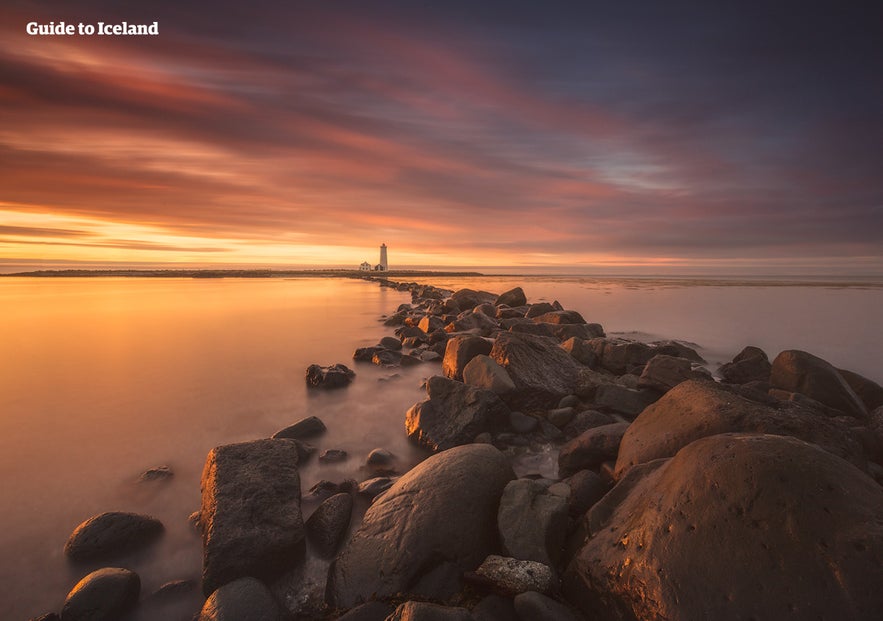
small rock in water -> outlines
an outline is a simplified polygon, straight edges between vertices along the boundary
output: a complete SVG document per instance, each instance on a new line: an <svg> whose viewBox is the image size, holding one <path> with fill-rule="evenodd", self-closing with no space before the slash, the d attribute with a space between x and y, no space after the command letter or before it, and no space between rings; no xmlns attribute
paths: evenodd
<svg viewBox="0 0 883 621"><path fill-rule="evenodd" d="M338 363L327 367L323 367L314 363L308 367L306 373L306 380L308 387L315 388L329 389L340 388L348 385L355 378L355 372L342 364Z"/></svg>
<svg viewBox="0 0 883 621"><path fill-rule="evenodd" d="M299 421L273 434L272 439L300 439L312 437L320 435L326 431L327 429L323 422L318 418L314 416L310 416Z"/></svg>
<svg viewBox="0 0 883 621"><path fill-rule="evenodd" d="M393 350L397 351L402 349L401 341L397 338L390 336L385 336L380 341L380 346L386 349Z"/></svg>
<svg viewBox="0 0 883 621"><path fill-rule="evenodd" d="M112 558L144 546L150 543L164 531L163 524L155 518L139 514L120 512L106 512L93 517L80 524L72 533L64 548L65 554L74 561L88 561Z"/></svg>
<svg viewBox="0 0 883 621"><path fill-rule="evenodd" d="M145 471L139 476L139 480L143 482L149 481L164 480L171 478L174 474L170 467L166 465L154 467Z"/></svg>
<svg viewBox="0 0 883 621"><path fill-rule="evenodd" d="M319 457L319 461L325 463L331 463L340 462L346 460L348 456L347 451L340 449L326 449Z"/></svg>
<svg viewBox="0 0 883 621"><path fill-rule="evenodd" d="M395 458L392 453L385 449L379 448L374 448L369 454L366 460L366 466L371 470L377 472L387 472L393 470L395 462Z"/></svg>
<svg viewBox="0 0 883 621"><path fill-rule="evenodd" d="M117 621L137 604L140 591L140 578L136 573L126 569L106 567L92 572L79 581L68 595L61 612L61 618L67 621Z"/></svg>

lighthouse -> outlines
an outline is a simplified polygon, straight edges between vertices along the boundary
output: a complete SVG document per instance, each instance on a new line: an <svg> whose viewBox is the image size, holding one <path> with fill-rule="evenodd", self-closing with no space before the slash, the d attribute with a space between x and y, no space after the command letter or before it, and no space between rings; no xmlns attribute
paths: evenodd
<svg viewBox="0 0 883 621"><path fill-rule="evenodd" d="M382 243L380 247L380 257L379 266L378 266L381 271L387 271L388 269L387 247L385 243Z"/></svg>

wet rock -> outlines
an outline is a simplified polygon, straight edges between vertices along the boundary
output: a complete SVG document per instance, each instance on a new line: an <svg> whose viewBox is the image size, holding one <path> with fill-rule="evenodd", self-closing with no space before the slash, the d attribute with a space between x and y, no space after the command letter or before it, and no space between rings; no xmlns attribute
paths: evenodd
<svg viewBox="0 0 883 621"><path fill-rule="evenodd" d="M144 482L167 480L171 478L175 474L168 465L163 465L147 469L139 477L139 481Z"/></svg>
<svg viewBox="0 0 883 621"><path fill-rule="evenodd" d="M660 396L659 392L652 390L636 390L615 384L603 384L597 388L594 399L595 405L607 408L630 417L637 416L647 407L658 400Z"/></svg>
<svg viewBox="0 0 883 621"><path fill-rule="evenodd" d="M273 434L272 439L293 439L300 440L315 437L324 433L327 429L323 422L318 418L314 416L309 416Z"/></svg>
<svg viewBox="0 0 883 621"><path fill-rule="evenodd" d="M554 566L558 560L563 546L567 523L567 500L559 496L548 494L546 487L541 483L528 479L518 479L507 483L500 500L497 522L503 551L508 555L518 559L535 561Z"/></svg>
<svg viewBox="0 0 883 621"><path fill-rule="evenodd" d="M697 364L706 364L706 360L696 351L695 347L699 347L694 344L687 345L683 342L671 340L664 340L662 341L655 341L651 343L657 354L668 355L674 357L685 358Z"/></svg>
<svg viewBox="0 0 883 621"><path fill-rule="evenodd" d="M350 384L355 376L355 372L344 365L340 363L325 367L315 364L310 365L307 369L306 374L306 381L309 388L332 389L344 387Z"/></svg>
<svg viewBox="0 0 883 621"><path fill-rule="evenodd" d="M468 385L477 388L489 390L499 395L504 395L515 390L515 386L506 370L487 355L479 354L472 358L462 370L462 380Z"/></svg>
<svg viewBox="0 0 883 621"><path fill-rule="evenodd" d="M77 526L69 538L64 549L65 554L74 561L90 561L110 559L143 547L153 542L164 530L163 524L158 519L148 516L123 512L106 512L90 518Z"/></svg>
<svg viewBox="0 0 883 621"><path fill-rule="evenodd" d="M620 339L596 338L589 341L601 367L617 375L621 375L630 372L634 369L641 369L657 353L655 349L644 343Z"/></svg>
<svg viewBox="0 0 883 621"><path fill-rule="evenodd" d="M538 422L536 418L517 411L514 411L509 413L509 423L513 430L518 433L528 433L536 429Z"/></svg>
<svg viewBox="0 0 883 621"><path fill-rule="evenodd" d="M483 303L473 308L473 313L481 313L491 318L496 318L496 305L489 303Z"/></svg>
<svg viewBox="0 0 883 621"><path fill-rule="evenodd" d="M372 499L378 496L389 489L397 479L392 477L384 476L380 476L369 479L363 482L358 485L358 491L360 494Z"/></svg>
<svg viewBox="0 0 883 621"><path fill-rule="evenodd" d="M580 363L590 367L596 366L596 356L594 351L586 339L577 337L572 337L562 342L560 347Z"/></svg>
<svg viewBox="0 0 883 621"><path fill-rule="evenodd" d="M326 449L319 457L319 461L325 463L335 463L345 461L348 457L347 451L340 449Z"/></svg>
<svg viewBox="0 0 883 621"><path fill-rule="evenodd" d="M691 361L685 358L674 357L666 355L656 355L647 362L639 379L638 388L648 388L657 390L661 392L666 392L683 381L695 378Z"/></svg>
<svg viewBox="0 0 883 621"><path fill-rule="evenodd" d="M567 476L580 470L598 468L603 462L616 459L622 439L630 425L629 423L614 423L588 430L567 443L560 449L558 461L559 476Z"/></svg>
<svg viewBox="0 0 883 621"><path fill-rule="evenodd" d="M721 434L697 440L637 479L623 495L615 488L589 513L590 535L564 574L565 595L590 618L619 619L657 619L661 617L692 619L876 618L883 609L883 590L879 589L880 559L883 555L883 488L852 465L814 445L789 437L746 434Z"/></svg>
<svg viewBox="0 0 883 621"><path fill-rule="evenodd" d="M470 335L452 336L447 342L442 367L444 376L453 379L462 380L462 373L466 365L476 356L490 354L492 347L492 343L481 337Z"/></svg>
<svg viewBox="0 0 883 621"><path fill-rule="evenodd" d="M437 352L432 350L428 350L420 353L420 359L424 362L437 362L442 360L443 356Z"/></svg>
<svg viewBox="0 0 883 621"><path fill-rule="evenodd" d="M458 317L446 325L444 329L447 333L458 332L470 332L477 335L486 336L490 336L501 329L495 320L482 313L468 311L458 315Z"/></svg>
<svg viewBox="0 0 883 621"><path fill-rule="evenodd" d="M371 362L374 356L381 348L373 346L371 347L362 347L356 349L353 355L353 359L359 362ZM392 337L383 337L386 338L394 338ZM398 344L401 348L401 343Z"/></svg>
<svg viewBox="0 0 883 621"><path fill-rule="evenodd" d="M394 350L401 350L402 346L401 341L397 338L389 336L384 336L386 337L381 338L379 345L385 349Z"/></svg>
<svg viewBox="0 0 883 621"><path fill-rule="evenodd" d="M127 569L107 567L97 570L89 574L79 581L67 596L60 615L63 621L116 621L137 605L141 585L139 575Z"/></svg>
<svg viewBox="0 0 883 621"><path fill-rule="evenodd" d="M243 577L222 586L211 594L206 600L197 621L283 621L284 617L281 609L266 585L253 577Z"/></svg>
<svg viewBox="0 0 883 621"><path fill-rule="evenodd" d="M572 338L579 338L584 340L588 340L599 337L604 337L605 333L602 326L596 323L584 323L580 324L575 323L571 324L537 324L540 325L551 325L552 333L559 341L564 342Z"/></svg>
<svg viewBox="0 0 883 621"><path fill-rule="evenodd" d="M838 372L861 400L869 412L883 405L883 387L869 379L851 371L838 368Z"/></svg>
<svg viewBox="0 0 883 621"><path fill-rule="evenodd" d="M554 310L532 317L533 321L539 323L562 324L585 324L586 322L579 312L572 310Z"/></svg>
<svg viewBox="0 0 883 621"><path fill-rule="evenodd" d="M555 406L562 397L575 393L578 377L577 369L578 364L572 357L561 349L553 340L531 335L506 332L498 335L489 356L506 370L515 385L516 389L506 395L506 401L513 407L524 409L546 409Z"/></svg>
<svg viewBox="0 0 883 621"><path fill-rule="evenodd" d="M375 448L368 454L366 461L366 467L373 472L389 472L395 469L395 456L388 450L380 448Z"/></svg>
<svg viewBox="0 0 883 621"><path fill-rule="evenodd" d="M580 470L565 480L571 491L568 506L569 514L574 517L583 515L596 503L601 499L608 490L608 486L596 472L589 470Z"/></svg>
<svg viewBox="0 0 883 621"><path fill-rule="evenodd" d="M459 589L458 572L474 570L487 555L495 551L497 545L496 514L503 488L514 475L505 456L490 445L475 444L454 448L432 456L407 473L367 510L362 523L330 568L326 599L332 607L350 607L372 596L383 598L400 592L417 593L443 600Z"/></svg>
<svg viewBox="0 0 883 621"><path fill-rule="evenodd" d="M758 381L768 383L771 370L771 365L766 354L762 349L752 346L747 346L728 363L721 366L719 372L724 381L740 385Z"/></svg>
<svg viewBox="0 0 883 621"><path fill-rule="evenodd" d="M427 315L420 320L418 327L427 334L431 333L437 330L444 330L445 322L437 316Z"/></svg>
<svg viewBox="0 0 883 621"><path fill-rule="evenodd" d="M401 361L403 357L401 351L388 350L384 349L379 349L373 354L371 361L374 365L389 367L397 366Z"/></svg>
<svg viewBox="0 0 883 621"><path fill-rule="evenodd" d="M546 415L547 420L559 429L564 427L571 421L575 414L573 407L561 407L548 411Z"/></svg>
<svg viewBox="0 0 883 621"><path fill-rule="evenodd" d="M580 621L581 618L568 607L543 594L533 591L518 594L513 601L516 613L520 621Z"/></svg>
<svg viewBox="0 0 883 621"><path fill-rule="evenodd" d="M496 306L505 305L511 307L517 307L526 305L527 303L526 295L521 287L516 287L499 295L494 303Z"/></svg>
<svg viewBox="0 0 883 621"><path fill-rule="evenodd" d="M480 304L487 302L491 303L495 302L498 296L488 292L482 291L477 291L465 288L454 292L451 296L451 300L456 303L457 307L461 310L471 309Z"/></svg>
<svg viewBox="0 0 883 621"><path fill-rule="evenodd" d="M347 493L339 493L330 497L317 507L305 524L305 532L321 557L327 558L333 555L346 533L350 522L353 505L353 500L351 495Z"/></svg>
<svg viewBox="0 0 883 621"><path fill-rule="evenodd" d="M548 593L555 589L556 582L552 569L547 565L538 561L523 560L495 555L489 555L476 570L476 574L487 580L497 589L506 594L515 595L529 591Z"/></svg>
<svg viewBox="0 0 883 621"><path fill-rule="evenodd" d="M503 421L508 413L508 409L492 391L474 388L453 380L439 376L434 376L427 381L427 389L428 399L412 406L406 414L405 425L409 438L434 451L441 451L458 445L470 443L476 435Z"/></svg>
<svg viewBox="0 0 883 621"><path fill-rule="evenodd" d="M800 393L851 416L861 419L867 417L867 410L859 398L837 370L827 362L809 353L798 350L787 350L780 353L773 362L770 377L770 383L773 388Z"/></svg>
<svg viewBox="0 0 883 621"><path fill-rule="evenodd" d="M386 621L473 621L472 617L467 609L458 607L449 607L422 601L408 601L398 606L393 614L388 617Z"/></svg>
<svg viewBox="0 0 883 621"><path fill-rule="evenodd" d="M200 516L203 544L203 591L207 596L223 584L244 576L271 579L281 574L299 561L303 550L304 531L301 513L297 447L289 441L268 439L216 447L209 452L202 475L202 501Z"/></svg>
<svg viewBox="0 0 883 621"><path fill-rule="evenodd" d="M778 409L746 399L713 382L690 380L677 386L637 417L623 437L616 466L617 479L633 465L660 458L673 456L681 449L699 438L726 432L744 432L794 436L813 443L865 469L866 464L861 443L854 431L832 419L801 408L785 407Z"/></svg>

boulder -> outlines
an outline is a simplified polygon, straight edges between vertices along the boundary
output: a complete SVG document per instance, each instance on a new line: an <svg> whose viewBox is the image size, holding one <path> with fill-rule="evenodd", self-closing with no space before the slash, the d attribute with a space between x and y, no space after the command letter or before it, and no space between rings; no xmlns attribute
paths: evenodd
<svg viewBox="0 0 883 621"><path fill-rule="evenodd" d="M646 364L638 381L638 387L654 389L662 392L666 392L678 384L689 379L698 379L698 373L693 370L691 361L685 358L675 357L661 354L653 357ZM712 378L706 373L707 380Z"/></svg>
<svg viewBox="0 0 883 621"><path fill-rule="evenodd" d="M499 395L503 395L515 390L515 386L505 369L487 355L479 354L470 360L463 369L462 374L463 381L469 386L489 390Z"/></svg>
<svg viewBox="0 0 883 621"><path fill-rule="evenodd" d="M505 305L511 307L519 307L527 304L527 300L524 292L521 287L516 287L499 295L494 303L496 306Z"/></svg>
<svg viewBox="0 0 883 621"><path fill-rule="evenodd" d="M459 590L459 576L464 571L472 571L490 554L499 551L496 524L497 508L504 488L514 475L506 457L491 445L476 444L453 448L430 457L403 476L366 511L362 523L330 568L326 597L330 606L348 608L371 597L382 598L405 592L443 600Z"/></svg>
<svg viewBox="0 0 883 621"><path fill-rule="evenodd" d="M573 310L554 310L532 317L533 321L539 323L562 324L587 324L581 314Z"/></svg>
<svg viewBox="0 0 883 621"><path fill-rule="evenodd" d="M629 423L614 423L590 429L581 434L560 448L558 460L559 476L568 476L580 470L598 468L603 462L616 460L622 439L630 425Z"/></svg>
<svg viewBox="0 0 883 621"><path fill-rule="evenodd" d="M350 522L353 505L352 495L347 493L338 493L328 498L319 505L305 524L305 530L310 541L315 547L319 556L327 558L333 555L346 533Z"/></svg>
<svg viewBox="0 0 883 621"><path fill-rule="evenodd" d="M388 450L381 448L375 448L367 456L365 465L370 471L378 473L390 472L395 469L396 459L394 455Z"/></svg>
<svg viewBox="0 0 883 621"><path fill-rule="evenodd" d="M617 479L634 465L665 457L672 457L682 448L694 441L704 437L727 432L746 432L792 436L815 443L832 453L851 461L862 468L866 467L861 442L854 431L836 421L808 410L792 406L778 409L749 400L711 381L689 380L675 387L654 404L648 407L635 419L622 438L615 471Z"/></svg>
<svg viewBox="0 0 883 621"><path fill-rule="evenodd" d="M361 347L356 349L353 355L353 359L359 362L371 362L376 352L383 348L372 345L371 347ZM394 338L392 337L384 337L387 338Z"/></svg>
<svg viewBox="0 0 883 621"><path fill-rule="evenodd" d="M77 526L69 538L64 548L65 554L74 561L90 561L110 559L143 547L154 541L164 530L163 524L158 519L148 516L123 512L106 512L90 518Z"/></svg>
<svg viewBox="0 0 883 621"><path fill-rule="evenodd" d="M409 438L434 451L442 451L455 446L470 443L476 435L502 422L508 414L508 409L496 394L491 391L472 387L441 376L433 376L427 382L427 399L412 406L406 414L405 426Z"/></svg>
<svg viewBox="0 0 883 621"><path fill-rule="evenodd" d="M575 393L579 375L577 371L579 365L572 357L560 348L554 340L532 335L507 332L498 335L489 356L507 371L515 386L515 390L506 395L506 400L511 406L526 409L545 409L554 407L564 396Z"/></svg>
<svg viewBox="0 0 883 621"><path fill-rule="evenodd" d="M594 323L578 323L568 324L536 324L541 325L551 326L552 335L562 342L574 337L587 340L599 337L604 337L605 335L603 328L600 324Z"/></svg>
<svg viewBox="0 0 883 621"><path fill-rule="evenodd" d="M608 492L608 486L595 471L587 470L580 470L565 480L571 491L568 502L569 514L573 517L582 516Z"/></svg>
<svg viewBox="0 0 883 621"><path fill-rule="evenodd" d="M403 357L403 355L401 351L383 349L377 349L371 359L372 363L378 366L391 367L399 365ZM405 339L407 342L409 339Z"/></svg>
<svg viewBox="0 0 883 621"><path fill-rule="evenodd" d="M518 559L536 561L553 567L560 557L567 526L567 500L559 496L549 494L545 485L531 479L517 479L507 484L501 498L497 520L503 550L507 555Z"/></svg>
<svg viewBox="0 0 883 621"><path fill-rule="evenodd" d="M617 375L621 375L630 372L635 369L640 369L657 353L655 349L644 343L622 339L597 338L589 340L601 367Z"/></svg>
<svg viewBox="0 0 883 621"><path fill-rule="evenodd" d="M771 388L800 393L851 416L861 419L867 417L867 410L857 395L837 370L831 364L809 353L798 350L787 350L780 353L773 362L770 377Z"/></svg>
<svg viewBox="0 0 883 621"><path fill-rule="evenodd" d="M151 467L140 474L138 479L140 482L163 481L167 481L175 475L173 471L168 465L160 465L162 466Z"/></svg>
<svg viewBox="0 0 883 621"><path fill-rule="evenodd" d="M243 577L222 586L211 594L205 602L197 621L283 621L284 617L280 608L269 589L265 584L252 577Z"/></svg>
<svg viewBox="0 0 883 621"><path fill-rule="evenodd" d="M671 340L664 340L662 341L655 341L650 344L655 348L656 353L676 357L685 358L697 364L706 364L706 360L698 353L694 347L699 347L694 344L688 345L682 342Z"/></svg>
<svg viewBox="0 0 883 621"><path fill-rule="evenodd" d="M770 376L771 365L766 354L762 349L752 346L747 346L728 363L721 366L719 373L725 382L742 385L751 382L767 382Z"/></svg>
<svg viewBox="0 0 883 621"><path fill-rule="evenodd" d="M299 561L303 550L304 532L300 504L300 487L297 446L288 440L266 439L216 447L209 452L202 474L200 522L203 542L203 592L208 595L227 582L246 576L268 579L278 576Z"/></svg>
<svg viewBox="0 0 883 621"><path fill-rule="evenodd" d="M575 414L575 411L573 407L561 407L548 411L546 414L546 419L551 423L560 429L566 426L573 418Z"/></svg>
<svg viewBox="0 0 883 621"><path fill-rule="evenodd" d="M467 609L460 607L449 607L427 602L419 601L408 601L399 605L394 612L385 621L473 621L472 617Z"/></svg>
<svg viewBox="0 0 883 621"><path fill-rule="evenodd" d="M496 318L496 306L491 303L483 303L473 308L473 313L480 313L492 318Z"/></svg>
<svg viewBox="0 0 883 621"><path fill-rule="evenodd" d="M473 289L464 288L455 292L450 296L453 301L461 311L465 311L485 302L494 303L498 296L488 292L471 290Z"/></svg>
<svg viewBox="0 0 883 621"><path fill-rule="evenodd" d="M486 336L490 336L501 329L495 320L482 313L466 311L445 326L444 330L449 333L454 332L470 332L477 335Z"/></svg>
<svg viewBox="0 0 883 621"><path fill-rule="evenodd" d="M327 463L333 463L345 461L348 457L347 451L342 449L326 449L318 458L320 462Z"/></svg>
<svg viewBox="0 0 883 621"><path fill-rule="evenodd" d="M560 347L580 363L590 367L596 365L596 356L594 351L586 339L577 337L572 337L561 343Z"/></svg>
<svg viewBox="0 0 883 621"><path fill-rule="evenodd" d="M310 416L300 420L293 424L273 434L272 439L290 439L301 440L314 437L323 434L327 429L323 422L317 416Z"/></svg>
<svg viewBox="0 0 883 621"><path fill-rule="evenodd" d="M67 596L60 615L62 621L116 621L136 606L139 598L141 583L138 574L127 569L108 567L92 572L79 581Z"/></svg>
<svg viewBox="0 0 883 621"><path fill-rule="evenodd" d="M466 365L476 356L481 354L486 355L490 353L492 348L492 343L482 337L471 335L458 335L450 338L447 342L442 367L444 376L453 379L462 380L462 372Z"/></svg>
<svg viewBox="0 0 883 621"><path fill-rule="evenodd" d="M386 476L379 476L366 480L358 485L358 492L359 494L372 499L387 491L395 482L397 478Z"/></svg>
<svg viewBox="0 0 883 621"><path fill-rule="evenodd" d="M644 389L637 390L616 384L602 384L596 389L594 400L595 405L607 408L630 417L637 416L647 407L658 400L661 394L657 391Z"/></svg>
<svg viewBox="0 0 883 621"><path fill-rule="evenodd" d="M540 562L493 555L489 555L482 563L475 573L495 587L499 591L511 595L515 595L529 591L548 593L552 592L557 586L555 577L552 568Z"/></svg>
<svg viewBox="0 0 883 621"><path fill-rule="evenodd" d="M634 481L624 495L612 490L589 514L590 533L564 574L564 593L571 602L578 604L587 617L622 620L679 619L784 619L788 618L877 619L883 607L883 590L879 589L880 561L883 556L883 489L854 466L814 445L793 438L765 435L721 434L697 440Z"/></svg>
<svg viewBox="0 0 883 621"><path fill-rule="evenodd" d="M838 368L838 372L861 400L869 412L883 405L883 387L873 381L854 372Z"/></svg>
<svg viewBox="0 0 883 621"><path fill-rule="evenodd" d="M584 410L575 413L573 417L563 429L565 437L569 438L573 438L587 430L592 428L617 422L623 422L619 418L611 414L604 413L594 410Z"/></svg>
<svg viewBox="0 0 883 621"><path fill-rule="evenodd" d="M514 607L510 598L494 594L490 594L482 598L471 611L472 615L473 621L511 621L516 618Z"/></svg>
<svg viewBox="0 0 883 621"><path fill-rule="evenodd" d="M337 621L386 621L387 617L395 611L395 606L383 602L373 601L369 601L352 609L338 618Z"/></svg>
<svg viewBox="0 0 883 621"><path fill-rule="evenodd" d="M528 433L536 429L539 422L537 418L522 413L518 411L512 411L509 415L509 426L517 433Z"/></svg>
<svg viewBox="0 0 883 621"><path fill-rule="evenodd" d="M355 376L355 372L342 364L338 363L330 366L324 367L317 364L313 364L308 367L306 373L306 381L309 388L332 389L344 387L350 384Z"/></svg>
<svg viewBox="0 0 883 621"><path fill-rule="evenodd" d="M565 605L543 594L533 591L518 594L513 601L516 613L520 621L582 621L580 617Z"/></svg>
<svg viewBox="0 0 883 621"><path fill-rule="evenodd" d="M445 326L444 322L440 317L428 315L420 320L418 327L427 334L429 334L437 330L443 330Z"/></svg>
<svg viewBox="0 0 883 621"><path fill-rule="evenodd" d="M526 319L524 320L514 320L506 323L510 332L537 335L552 338L556 338L553 328L553 324L539 323L535 323Z"/></svg>
<svg viewBox="0 0 883 621"><path fill-rule="evenodd" d="M398 351L402 349L402 345L400 339L390 336L386 336L381 338L379 345L385 349L394 350Z"/></svg>

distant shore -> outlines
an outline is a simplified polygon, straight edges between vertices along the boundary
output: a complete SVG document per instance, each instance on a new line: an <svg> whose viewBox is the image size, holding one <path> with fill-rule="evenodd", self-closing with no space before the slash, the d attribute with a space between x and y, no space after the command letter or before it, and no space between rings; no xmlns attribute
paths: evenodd
<svg viewBox="0 0 883 621"><path fill-rule="evenodd" d="M333 277L370 279L380 277L428 276L435 277L480 277L485 275L478 272L456 271L394 270L384 271L369 271L338 269L274 270L262 269L235 270L231 269L216 270L212 269L170 269L148 270L104 270L68 269L66 270L45 270L0 274L0 277L126 277L149 278L254 278Z"/></svg>

